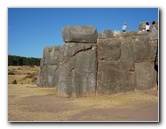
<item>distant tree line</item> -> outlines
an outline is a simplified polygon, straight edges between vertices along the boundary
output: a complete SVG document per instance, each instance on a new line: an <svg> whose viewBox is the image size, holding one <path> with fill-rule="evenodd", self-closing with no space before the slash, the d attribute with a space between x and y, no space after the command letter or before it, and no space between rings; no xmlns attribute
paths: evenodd
<svg viewBox="0 0 166 129"><path fill-rule="evenodd" d="M13 66L18 66L27 65L32 66L36 65L39 66L40 64L40 62L41 58L36 58L30 57L30 58L18 56L12 55L8 55L8 66L12 65Z"/></svg>

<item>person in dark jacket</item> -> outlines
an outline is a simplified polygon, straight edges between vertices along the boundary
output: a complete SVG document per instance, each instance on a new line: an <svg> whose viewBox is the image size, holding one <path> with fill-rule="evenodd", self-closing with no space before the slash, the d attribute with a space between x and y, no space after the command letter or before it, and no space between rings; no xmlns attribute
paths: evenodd
<svg viewBox="0 0 166 129"><path fill-rule="evenodd" d="M156 88L158 91L158 46L157 48L155 60L154 67L157 73L156 78L157 83Z"/></svg>

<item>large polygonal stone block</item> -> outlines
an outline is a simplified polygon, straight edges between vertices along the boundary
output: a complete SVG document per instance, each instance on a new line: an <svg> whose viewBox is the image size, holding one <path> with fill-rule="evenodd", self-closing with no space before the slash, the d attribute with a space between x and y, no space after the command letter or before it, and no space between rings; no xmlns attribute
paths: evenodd
<svg viewBox="0 0 166 129"><path fill-rule="evenodd" d="M65 27L64 27L62 31L62 35L64 42L73 42L78 43L76 42L83 43L96 43L97 41L98 34L96 28L95 28L91 26L67 26Z"/></svg>

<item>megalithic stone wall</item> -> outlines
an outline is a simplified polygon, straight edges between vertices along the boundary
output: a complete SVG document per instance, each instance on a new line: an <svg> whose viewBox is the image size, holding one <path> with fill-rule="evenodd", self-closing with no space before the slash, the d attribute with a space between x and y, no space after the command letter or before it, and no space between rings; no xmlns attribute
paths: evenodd
<svg viewBox="0 0 166 129"><path fill-rule="evenodd" d="M38 78L38 86L56 86L58 94L70 97L73 96L77 96L77 97L85 95L87 96L94 95L95 93L97 74L97 54L96 46L97 38L98 34L96 29L91 26L69 26L63 28L62 33L63 40L67 43L66 44L60 47L45 47L43 57L41 61L41 67Z"/></svg>
<svg viewBox="0 0 166 129"><path fill-rule="evenodd" d="M63 28L62 33L63 39L66 44L62 46L45 47L41 61L40 71L38 76L37 83L38 86L49 87L56 87L57 91L57 94L62 95L69 97L75 96L79 97L84 96L89 96L97 94L101 95L104 94L110 94L120 92L132 91L136 89L144 89L153 88L156 84L156 72L154 68L154 63L157 50L158 40L158 33L151 33L139 31L122 33L118 31L113 32L107 29L102 33L97 33L97 31L94 27L90 26L68 26Z"/></svg>
<svg viewBox="0 0 166 129"><path fill-rule="evenodd" d="M144 89L153 88L156 84L156 72L154 68L155 57L156 55L157 50L158 38L154 38L158 34L152 35L151 33L138 31L139 32L132 32L120 33L107 39L103 37L100 36L97 43L97 56L98 60L97 81L97 89L96 89L98 94L108 94L120 92L133 91L136 89Z"/></svg>

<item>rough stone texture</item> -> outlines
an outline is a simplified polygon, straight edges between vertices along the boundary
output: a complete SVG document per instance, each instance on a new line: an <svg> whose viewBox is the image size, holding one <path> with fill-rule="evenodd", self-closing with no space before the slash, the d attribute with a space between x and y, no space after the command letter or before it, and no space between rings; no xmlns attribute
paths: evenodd
<svg viewBox="0 0 166 129"><path fill-rule="evenodd" d="M153 62L155 60L157 49L158 44L150 44L149 52L148 59L148 60Z"/></svg>
<svg viewBox="0 0 166 129"><path fill-rule="evenodd" d="M121 54L120 47L120 41L118 40L103 40L102 42L97 44L98 46L98 58L102 60L104 59L117 60L120 58L120 52Z"/></svg>
<svg viewBox="0 0 166 129"><path fill-rule="evenodd" d="M144 62L140 63L135 63L135 85L137 89L146 89L154 87L156 84L156 72L154 68L154 62Z"/></svg>
<svg viewBox="0 0 166 129"><path fill-rule="evenodd" d="M104 39L105 38L103 33L98 33L98 39Z"/></svg>
<svg viewBox="0 0 166 129"><path fill-rule="evenodd" d="M158 39L158 31L154 31L156 32L150 32L149 34L149 38L152 40Z"/></svg>
<svg viewBox="0 0 166 129"><path fill-rule="evenodd" d="M149 35L149 33L145 32L137 33L139 32L128 32L126 33L121 33L119 37L117 35L116 39L99 39L97 43L98 66L97 77L97 93L100 94L104 94L108 93L109 94L119 92L132 91L135 89L142 89L151 88L156 84L156 80L153 78L157 75L154 71L154 64L156 53L157 48L157 44L155 40L150 40ZM143 86L139 81L142 79L137 79L142 76L145 74L145 78L151 74L152 78L147 78L147 83ZM140 67L143 69L139 69L138 64L144 64L146 61L149 68L150 69L143 72L142 71L147 67ZM141 75L140 77L140 73L144 73ZM110 43L115 42L112 44ZM148 65L151 64L150 66Z"/></svg>
<svg viewBox="0 0 166 129"><path fill-rule="evenodd" d="M148 61L149 49L150 48L149 43L148 41L136 41L132 43L133 45L134 59L135 62L141 62Z"/></svg>
<svg viewBox="0 0 166 129"><path fill-rule="evenodd" d="M60 51L61 47L59 46L56 46L52 47L45 47L43 53L43 58L41 60L40 65L40 69L37 81L37 85L39 86L46 87L51 87L55 86L56 79L54 75L54 73L57 69L59 67L60 61Z"/></svg>
<svg viewBox="0 0 166 129"><path fill-rule="evenodd" d="M118 64L119 66L119 62L108 60L99 60L98 63L98 69L97 86L97 93L101 95L104 94L109 94L113 93L129 91L134 90L134 73L132 72L125 71L121 69L119 69Z"/></svg>
<svg viewBox="0 0 166 129"><path fill-rule="evenodd" d="M135 67L134 63L133 50L133 49L131 44L122 44L121 47L121 60L120 58L121 61L122 69L127 70L133 71L134 69L134 65Z"/></svg>
<svg viewBox="0 0 166 129"><path fill-rule="evenodd" d="M113 32L113 36L116 37L120 37L121 36L121 32L118 30L116 30Z"/></svg>
<svg viewBox="0 0 166 129"><path fill-rule="evenodd" d="M68 26L64 27L62 31L62 35L64 42L73 42L77 43L75 42L86 43L95 43L97 42L97 38L98 34L96 29L94 27L90 26Z"/></svg>
<svg viewBox="0 0 166 129"><path fill-rule="evenodd" d="M120 92L130 91L134 90L134 62L132 45L130 44L121 44L120 40L113 40L109 39L111 40L98 40L97 47L98 62L97 81L97 93L101 95L104 94L108 94Z"/></svg>
<svg viewBox="0 0 166 129"><path fill-rule="evenodd" d="M146 22L141 22L139 25L139 26L138 30L141 31L145 31L146 29Z"/></svg>
<svg viewBox="0 0 166 129"><path fill-rule="evenodd" d="M104 31L104 38L111 38L113 35L112 31L107 29L105 30Z"/></svg>
<svg viewBox="0 0 166 129"><path fill-rule="evenodd" d="M84 96L90 96L96 94L110 94L120 92L132 91L135 89L142 89L153 88L156 83L156 72L154 68L155 61L157 50L158 44L158 40L156 36L144 31L120 33L120 31L114 31L113 37L110 31L104 31L104 33L98 33L95 31L97 30L92 27L74 27L65 27L63 30L63 37L67 43L63 46L45 47L43 53L43 57L40 63L40 69L37 81L37 86L49 87L53 86L57 88L57 94L62 95L69 97L75 96L79 97ZM94 36L96 39L94 40ZM98 35L98 40L96 34L97 36Z"/></svg>
<svg viewBox="0 0 166 129"><path fill-rule="evenodd" d="M62 56L62 61L61 65L56 74L58 75L58 81L57 85L58 93L61 94L65 94L70 97L76 95L77 97L82 96L90 95L95 93L96 79L97 62L96 57L96 46L91 44L76 44L72 43L74 44L65 44L63 47L62 52L63 58Z"/></svg>
<svg viewBox="0 0 166 129"><path fill-rule="evenodd" d="M92 44L83 44L77 43L79 44L72 43L68 43L61 47L45 47L43 54L43 57L41 61L41 68L38 76L38 80L37 82L38 86L45 86L47 87L56 86L59 95L64 95L69 97L72 96L76 95L77 97L82 96L87 96L85 95L95 94L96 78L97 63L96 56L96 45Z"/></svg>

